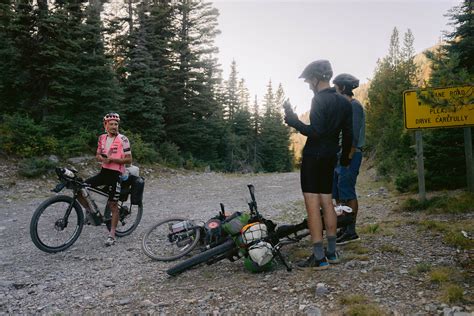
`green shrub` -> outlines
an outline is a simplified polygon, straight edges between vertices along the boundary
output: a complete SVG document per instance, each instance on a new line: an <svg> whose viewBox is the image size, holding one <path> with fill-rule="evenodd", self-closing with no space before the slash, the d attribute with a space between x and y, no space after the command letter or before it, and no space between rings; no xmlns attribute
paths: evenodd
<svg viewBox="0 0 474 316"><path fill-rule="evenodd" d="M418 263L415 267L410 270L410 274L412 275L416 275L421 273L425 273L431 271L431 264L422 262L420 263Z"/></svg>
<svg viewBox="0 0 474 316"><path fill-rule="evenodd" d="M427 199L422 201L416 199L410 198L403 202L401 209L404 211L414 212L417 211L426 210L429 206L431 202Z"/></svg>
<svg viewBox="0 0 474 316"><path fill-rule="evenodd" d="M400 192L404 193L405 192L416 192L418 183L418 179L416 174L412 172L402 172L402 173L398 175L395 179L395 183L396 189Z"/></svg>
<svg viewBox="0 0 474 316"><path fill-rule="evenodd" d="M28 158L23 160L19 164L19 174L24 177L33 178L43 175L52 170L56 167L55 163L47 159L35 158Z"/></svg>
<svg viewBox="0 0 474 316"><path fill-rule="evenodd" d="M48 154L55 153L58 147L58 141L53 137L48 135L45 128L35 122L27 116L18 113L13 115L4 115L0 124L0 151L8 154L26 158Z"/></svg>
<svg viewBox="0 0 474 316"><path fill-rule="evenodd" d="M174 167L182 167L183 163L183 158L181 157L179 147L175 144L171 142L165 142L160 145L159 149L159 153L161 160L162 163L169 166Z"/></svg>
<svg viewBox="0 0 474 316"><path fill-rule="evenodd" d="M75 134L60 141L60 145L61 143L60 150L61 154L65 156L78 155L85 153L89 153L91 154L95 153L96 148L97 144L97 136L95 132L91 131L81 128L78 133Z"/></svg>
<svg viewBox="0 0 474 316"><path fill-rule="evenodd" d="M457 196L448 196L444 195L436 196L432 198L421 201L414 199L408 199L402 204L401 209L407 211L417 211L426 210L430 213L458 214L463 213L468 213L474 211L474 194L467 192L461 194Z"/></svg>
<svg viewBox="0 0 474 316"><path fill-rule="evenodd" d="M140 134L129 132L131 131L125 131L122 133L128 137L131 145L131 149L134 163L153 163L159 161L159 155L158 153L152 144L147 143L143 141Z"/></svg>
<svg viewBox="0 0 474 316"><path fill-rule="evenodd" d="M427 130L423 132L424 152L426 158L424 164L426 172L425 176L426 188L432 190L461 188L466 186L466 164L464 148L464 141L463 130L460 128L451 128L447 129L439 129Z"/></svg>
<svg viewBox="0 0 474 316"><path fill-rule="evenodd" d="M456 231L452 230L444 234L444 241L449 245L457 248L470 250L469 249L474 249L474 240L465 237L461 232L461 231L456 230Z"/></svg>
<svg viewBox="0 0 474 316"><path fill-rule="evenodd" d="M196 170L203 171L206 165L201 161L191 156L189 156L185 161L183 167L188 170Z"/></svg>

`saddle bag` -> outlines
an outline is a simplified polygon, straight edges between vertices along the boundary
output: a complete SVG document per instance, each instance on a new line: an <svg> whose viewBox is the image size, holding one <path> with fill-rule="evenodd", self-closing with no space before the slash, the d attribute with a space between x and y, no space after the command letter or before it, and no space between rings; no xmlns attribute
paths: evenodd
<svg viewBox="0 0 474 316"><path fill-rule="evenodd" d="M132 176L131 182L130 193L131 204L138 205L142 203L143 199L143 194L144 190L145 180L143 177L139 176L138 177Z"/></svg>

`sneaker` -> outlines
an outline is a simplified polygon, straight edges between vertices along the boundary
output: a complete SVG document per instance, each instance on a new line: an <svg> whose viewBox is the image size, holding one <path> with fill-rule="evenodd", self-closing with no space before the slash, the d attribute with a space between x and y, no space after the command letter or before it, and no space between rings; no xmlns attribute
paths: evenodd
<svg viewBox="0 0 474 316"><path fill-rule="evenodd" d="M115 238L111 237L113 236L108 236L108 237L105 242L106 247L107 246L111 246L115 244Z"/></svg>
<svg viewBox="0 0 474 316"><path fill-rule="evenodd" d="M317 270L323 270L328 268L329 264L326 258L324 256L324 258L320 260L316 260L316 259L313 253L310 257L305 260L300 261L296 263L297 267L302 269L307 268L311 268Z"/></svg>
<svg viewBox="0 0 474 316"><path fill-rule="evenodd" d="M336 238L340 238L341 236L345 234L345 228L341 228L337 231Z"/></svg>
<svg viewBox="0 0 474 316"><path fill-rule="evenodd" d="M343 245L356 241L360 240L359 236L355 233L353 234L343 234L341 237L337 238L336 243L338 245Z"/></svg>
<svg viewBox="0 0 474 316"><path fill-rule="evenodd" d="M331 254L330 253L326 253L326 257L327 261L331 264L335 264L340 263L340 257L336 250L336 252Z"/></svg>

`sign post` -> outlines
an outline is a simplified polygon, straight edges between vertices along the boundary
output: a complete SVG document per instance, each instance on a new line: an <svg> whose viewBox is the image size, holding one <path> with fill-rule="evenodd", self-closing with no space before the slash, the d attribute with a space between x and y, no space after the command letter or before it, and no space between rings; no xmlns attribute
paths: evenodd
<svg viewBox="0 0 474 316"><path fill-rule="evenodd" d="M464 130L465 153L466 159L467 180L468 184L468 189L470 192L474 192L474 183L473 164L472 139L471 128L469 127L465 127Z"/></svg>
<svg viewBox="0 0 474 316"><path fill-rule="evenodd" d="M416 146L417 165L418 175L418 182L419 196L421 201L427 200L426 199L425 180L424 175L424 171L423 150L422 134L421 130L417 130L416 132L415 130Z"/></svg>
<svg viewBox="0 0 474 316"><path fill-rule="evenodd" d="M415 130L417 163L418 167L419 194L421 201L425 199L422 135L420 130L430 128L443 128L464 127L464 136L468 190L474 193L474 180L471 126L474 126L474 86L470 85L452 87L427 89L410 90L404 91L404 105L403 103L405 128Z"/></svg>

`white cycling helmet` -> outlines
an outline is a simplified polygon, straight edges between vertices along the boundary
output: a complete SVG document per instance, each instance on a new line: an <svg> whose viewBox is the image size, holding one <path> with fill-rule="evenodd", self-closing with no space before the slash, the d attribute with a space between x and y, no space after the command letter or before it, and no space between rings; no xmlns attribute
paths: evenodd
<svg viewBox="0 0 474 316"><path fill-rule="evenodd" d="M271 244L267 242L263 241L260 241L250 247L248 251L250 257L252 261L256 263L258 266L262 266L266 264L272 260L273 258L273 248Z"/></svg>

